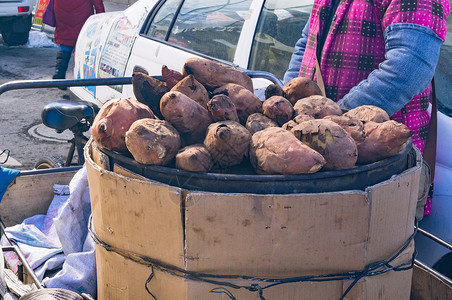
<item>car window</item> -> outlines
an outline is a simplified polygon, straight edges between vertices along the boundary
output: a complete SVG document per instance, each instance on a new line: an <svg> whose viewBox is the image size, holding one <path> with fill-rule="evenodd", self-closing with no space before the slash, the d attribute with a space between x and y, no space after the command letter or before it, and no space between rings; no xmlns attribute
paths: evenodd
<svg viewBox="0 0 452 300"><path fill-rule="evenodd" d="M172 21L179 6L180 6L181 0L168 0L163 4L154 17L152 22L149 27L147 34L149 36L161 40L165 40L170 27Z"/></svg>
<svg viewBox="0 0 452 300"><path fill-rule="evenodd" d="M265 4L260 15L253 43L248 69L253 70L270 72L282 80L284 74L288 67L291 56L294 51L294 47L297 41L301 36L302 31L309 17L312 7L312 1L268 0Z"/></svg>
<svg viewBox="0 0 452 300"><path fill-rule="evenodd" d="M452 19L450 16L447 21L447 34L444 43L441 48L440 55L435 74L435 82L438 104L438 109L442 112L447 115L452 116L452 93L451 89L452 85Z"/></svg>
<svg viewBox="0 0 452 300"><path fill-rule="evenodd" d="M215 58L231 62L233 61L235 51L243 25L252 1L250 0L219 0L215 1L207 0L185 0L177 16L173 26L169 28L174 15L177 11L180 0L170 0L165 2L152 20L147 33L148 36L164 40L167 32L171 30L166 42Z"/></svg>

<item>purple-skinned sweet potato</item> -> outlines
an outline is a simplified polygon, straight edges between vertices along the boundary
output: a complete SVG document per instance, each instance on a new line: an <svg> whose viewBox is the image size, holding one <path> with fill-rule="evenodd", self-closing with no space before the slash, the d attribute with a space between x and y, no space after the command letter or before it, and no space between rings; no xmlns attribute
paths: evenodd
<svg viewBox="0 0 452 300"><path fill-rule="evenodd" d="M260 113L254 113L250 115L249 115L245 126L250 132L252 135L257 132L267 128L270 127L278 127L277 123L266 116Z"/></svg>
<svg viewBox="0 0 452 300"><path fill-rule="evenodd" d="M248 90L241 85L232 83L228 83L214 90L213 93L214 95L219 94L224 94L228 96L234 104L236 108L240 123L245 124L247 119L250 114L255 113L262 113L262 103L258 97Z"/></svg>
<svg viewBox="0 0 452 300"><path fill-rule="evenodd" d="M156 118L149 107L132 98L117 98L107 101L101 108L95 118L91 129L92 133L92 137L99 146L111 150L119 152L126 152L125 134L133 123L137 120L145 118Z"/></svg>
<svg viewBox="0 0 452 300"><path fill-rule="evenodd" d="M307 115L298 115L292 120L290 120L284 124L282 126L283 129L290 131L296 126L301 123L307 121L314 120L315 118L311 116Z"/></svg>
<svg viewBox="0 0 452 300"><path fill-rule="evenodd" d="M209 100L209 96L207 91L204 86L195 79L192 75L189 75L179 81L170 91L176 91L180 92L184 94L202 106L202 107L207 108L207 103Z"/></svg>
<svg viewBox="0 0 452 300"><path fill-rule="evenodd" d="M386 111L376 106L370 105L363 105L352 109L343 114L347 116L355 118L363 122L371 121L373 122L380 123L385 122L390 120L390 118Z"/></svg>
<svg viewBox="0 0 452 300"><path fill-rule="evenodd" d="M160 109L165 120L172 124L181 134L184 140L187 145L203 142L206 133L207 127L211 124L212 120L206 108L203 107L186 95L176 91L170 91L162 96L160 105Z"/></svg>
<svg viewBox="0 0 452 300"><path fill-rule="evenodd" d="M196 144L194 145L187 146L178 151L176 158L176 168L182 169L187 171L198 172L208 172L212 168L213 164L212 158L209 152L206 147L202 144Z"/></svg>
<svg viewBox="0 0 452 300"><path fill-rule="evenodd" d="M313 173L319 171L326 162L322 155L301 142L290 132L278 127L271 127L258 132L253 135L250 148L250 160L257 174L281 174L285 175L294 174Z"/></svg>
<svg viewBox="0 0 452 300"><path fill-rule="evenodd" d="M164 82L165 82L168 88L168 89L172 89L176 84L184 78L184 75L181 73L175 70L169 68L165 65L163 65L161 69L162 78Z"/></svg>
<svg viewBox="0 0 452 300"><path fill-rule="evenodd" d="M165 82L159 80L144 73L139 72L135 72L132 76L132 82L133 92L137 100L142 103L148 106L159 119L163 119L160 110L160 100L164 93L170 91Z"/></svg>
<svg viewBox="0 0 452 300"><path fill-rule="evenodd" d="M344 115L338 116L334 115L330 115L323 118L324 119L332 121L336 123L341 126L344 130L350 134L357 144L363 141L365 137L364 130L364 123L359 120L353 117L351 117Z"/></svg>
<svg viewBox="0 0 452 300"><path fill-rule="evenodd" d="M265 90L265 99L267 99L273 96L284 96L284 93L282 89L283 88L276 84L271 84L267 86Z"/></svg>
<svg viewBox="0 0 452 300"><path fill-rule="evenodd" d="M349 169L354 167L357 161L358 155L357 145L351 136L340 126L333 121L322 119L317 119L309 121L303 122L294 127L291 131L294 135L294 136L307 145L321 154L326 159L325 169L334 170Z"/></svg>
<svg viewBox="0 0 452 300"><path fill-rule="evenodd" d="M263 101L263 114L270 118L281 126L285 123L292 119L294 111L292 104L285 98L281 96L273 96Z"/></svg>
<svg viewBox="0 0 452 300"><path fill-rule="evenodd" d="M315 118L309 115L298 115L293 118L293 119L297 124L307 121L315 119Z"/></svg>
<svg viewBox="0 0 452 300"><path fill-rule="evenodd" d="M397 154L405 148L410 143L411 139L412 133L406 125L397 122L393 120L389 120L381 123L372 122L372 121L365 122L364 129L365 136L364 141L357 143L358 151L358 163L361 164L371 163Z"/></svg>
<svg viewBox="0 0 452 300"><path fill-rule="evenodd" d="M183 75L186 76L191 74L210 91L228 83L233 83L241 85L251 92L254 92L253 83L250 77L242 72L230 66L211 60L193 57L186 60L183 67Z"/></svg>
<svg viewBox="0 0 452 300"><path fill-rule="evenodd" d="M332 100L328 98L321 96L317 95L313 95L306 98L303 98L297 101L294 106L295 115L308 115L317 119L321 119L328 115L342 115L342 110L338 104Z"/></svg>
<svg viewBox="0 0 452 300"><path fill-rule="evenodd" d="M211 155L215 165L221 168L226 168L240 164L244 158L248 156L249 146L251 138L251 135L247 129L237 122L228 120L230 121L222 121L211 124L208 129L204 143L205 146Z"/></svg>
<svg viewBox="0 0 452 300"><path fill-rule="evenodd" d="M314 95L322 95L321 91L317 83L310 79L305 77L297 77L284 84L282 88L283 92L283 96L287 99L294 105L300 99L308 97Z"/></svg>
<svg viewBox="0 0 452 300"><path fill-rule="evenodd" d="M126 133L125 141L126 141L127 148L137 162L144 164L161 165L166 165L173 159L180 148L181 144L180 134L178 132L169 122L162 120L145 118L135 121Z"/></svg>
<svg viewBox="0 0 452 300"><path fill-rule="evenodd" d="M234 121L239 122L236 108L234 104L230 98L226 95L222 94L219 94L212 97L207 104L207 108L214 122L230 120Z"/></svg>

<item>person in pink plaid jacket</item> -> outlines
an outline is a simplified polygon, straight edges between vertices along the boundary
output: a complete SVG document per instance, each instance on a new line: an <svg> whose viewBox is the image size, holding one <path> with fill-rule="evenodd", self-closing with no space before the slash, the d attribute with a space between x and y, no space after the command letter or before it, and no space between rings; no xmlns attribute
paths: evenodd
<svg viewBox="0 0 452 300"><path fill-rule="evenodd" d="M392 119L405 124L413 133L413 144L423 152L428 131L430 116L427 110L430 96L430 85L447 31L446 22L450 9L449 0L315 0L311 16L297 44L288 69L284 77L284 83L297 76L307 77L315 79L315 59L318 59L327 97L338 102L343 109L348 110L361 105L374 105L385 109ZM425 214L430 214L430 201L425 208Z"/></svg>

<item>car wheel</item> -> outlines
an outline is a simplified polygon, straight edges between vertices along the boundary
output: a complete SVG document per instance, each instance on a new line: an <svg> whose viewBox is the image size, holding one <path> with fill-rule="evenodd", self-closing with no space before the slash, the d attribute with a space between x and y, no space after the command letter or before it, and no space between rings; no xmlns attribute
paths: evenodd
<svg viewBox="0 0 452 300"><path fill-rule="evenodd" d="M34 169L38 170L55 168L59 168L64 167L64 163L60 158L53 156L49 157L41 157L35 165Z"/></svg>
<svg viewBox="0 0 452 300"><path fill-rule="evenodd" d="M2 31L2 36L4 41L7 45L12 46L23 45L27 43L29 38L29 32L16 32L6 31Z"/></svg>

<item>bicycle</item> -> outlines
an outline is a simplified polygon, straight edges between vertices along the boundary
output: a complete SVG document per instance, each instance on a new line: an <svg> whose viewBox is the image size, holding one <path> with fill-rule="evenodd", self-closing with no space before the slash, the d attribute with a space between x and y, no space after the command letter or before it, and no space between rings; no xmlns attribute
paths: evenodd
<svg viewBox="0 0 452 300"><path fill-rule="evenodd" d="M84 163L83 148L88 140L84 134L89 130L100 107L92 103L80 100L61 100L47 104L43 109L41 113L41 118L44 125L55 130L60 133L68 129L72 132L73 137L67 142L71 144L65 160L55 156L45 156L39 159L33 169L44 169L74 166L82 166ZM33 80L13 81L0 85L0 95L9 90L43 88L57 88L79 86L122 85L132 83L132 77L120 77L116 78L69 79L49 80ZM73 162L75 153L77 156L77 161Z"/></svg>

